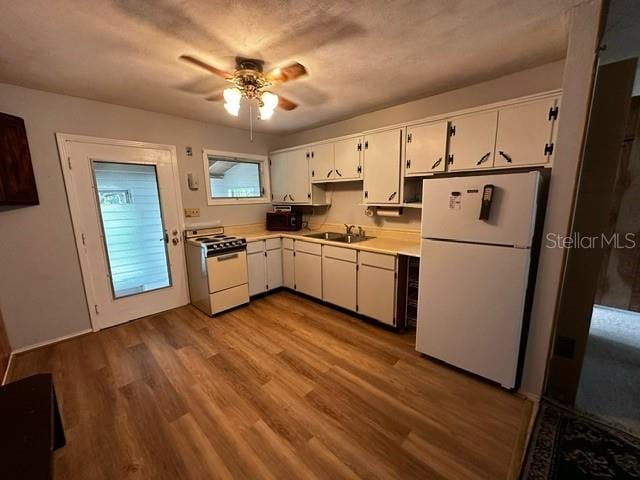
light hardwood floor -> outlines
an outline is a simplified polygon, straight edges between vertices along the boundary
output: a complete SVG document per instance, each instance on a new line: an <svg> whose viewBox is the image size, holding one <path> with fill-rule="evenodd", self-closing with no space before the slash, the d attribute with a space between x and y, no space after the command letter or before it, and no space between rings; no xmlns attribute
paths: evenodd
<svg viewBox="0 0 640 480"><path fill-rule="evenodd" d="M490 479L515 478L531 410L529 401L420 356L414 350L414 335L392 333L288 292L279 292L212 319L188 306L16 356L10 377L14 380L39 372L53 372L68 444L55 454L55 478L92 479L156 478L161 479L269 478Z"/></svg>

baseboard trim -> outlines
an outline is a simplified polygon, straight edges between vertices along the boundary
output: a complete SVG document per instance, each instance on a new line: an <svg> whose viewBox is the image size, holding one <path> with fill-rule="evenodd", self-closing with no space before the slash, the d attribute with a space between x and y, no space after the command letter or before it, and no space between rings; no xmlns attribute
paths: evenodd
<svg viewBox="0 0 640 480"><path fill-rule="evenodd" d="M90 328L83 330L53 339L40 342L24 347L17 349L12 351L12 355L16 355L48 346L54 344L58 343L80 336L93 332L94 331Z"/></svg>

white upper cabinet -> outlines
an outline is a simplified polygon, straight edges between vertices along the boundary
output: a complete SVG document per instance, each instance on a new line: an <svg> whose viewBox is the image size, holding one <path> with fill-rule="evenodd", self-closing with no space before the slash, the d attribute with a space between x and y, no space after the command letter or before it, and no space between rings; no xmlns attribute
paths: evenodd
<svg viewBox="0 0 640 480"><path fill-rule="evenodd" d="M279 203L288 201L289 188L288 187L288 168L290 152L280 152L270 154L270 173L271 185L272 201Z"/></svg>
<svg viewBox="0 0 640 480"><path fill-rule="evenodd" d="M400 173L401 151L404 132L402 128L398 128L370 134L364 137L364 186L364 203L373 204L400 204Z"/></svg>
<svg viewBox="0 0 640 480"><path fill-rule="evenodd" d="M494 152L498 115L498 111L488 111L451 120L451 133L449 141L448 171L481 169L494 167Z"/></svg>
<svg viewBox="0 0 640 480"><path fill-rule="evenodd" d="M310 177L308 151L305 149L297 149L289 152L290 157L288 175L289 193L288 195L289 203L308 203L310 198Z"/></svg>
<svg viewBox="0 0 640 480"><path fill-rule="evenodd" d="M310 148L311 181L314 183L325 182L334 178L334 143L317 144Z"/></svg>
<svg viewBox="0 0 640 480"><path fill-rule="evenodd" d="M448 131L448 121L440 121L426 124L407 127L407 134L405 164L405 176L419 176L435 172L445 172Z"/></svg>
<svg viewBox="0 0 640 480"><path fill-rule="evenodd" d="M362 167L361 162L363 141L362 137L355 137L337 141L334 144L334 180L358 180L362 179Z"/></svg>
<svg viewBox="0 0 640 480"><path fill-rule="evenodd" d="M494 167L501 167L543 164L548 162L553 149L552 144L552 136L555 121L558 115L557 104L557 99L551 98L503 108L498 111L498 124L496 142Z"/></svg>

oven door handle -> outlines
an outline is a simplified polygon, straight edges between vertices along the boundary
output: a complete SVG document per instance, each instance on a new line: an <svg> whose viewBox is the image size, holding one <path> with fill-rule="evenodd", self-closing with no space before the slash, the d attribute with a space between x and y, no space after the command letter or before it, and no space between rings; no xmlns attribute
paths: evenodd
<svg viewBox="0 0 640 480"><path fill-rule="evenodd" d="M217 261L223 261L232 259L240 257L238 253L231 253L233 254L229 254L216 257Z"/></svg>

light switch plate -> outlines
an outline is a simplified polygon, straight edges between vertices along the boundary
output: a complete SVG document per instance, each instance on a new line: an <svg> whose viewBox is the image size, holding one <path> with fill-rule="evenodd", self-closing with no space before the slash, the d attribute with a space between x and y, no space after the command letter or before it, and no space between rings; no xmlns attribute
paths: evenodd
<svg viewBox="0 0 640 480"><path fill-rule="evenodd" d="M199 217L200 215L200 208L185 208L184 211L185 217Z"/></svg>

